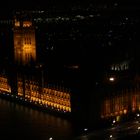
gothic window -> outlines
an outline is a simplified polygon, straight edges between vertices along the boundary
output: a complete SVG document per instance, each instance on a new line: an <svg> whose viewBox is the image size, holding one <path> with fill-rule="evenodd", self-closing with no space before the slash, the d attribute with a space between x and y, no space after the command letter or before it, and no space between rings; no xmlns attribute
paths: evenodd
<svg viewBox="0 0 140 140"><path fill-rule="evenodd" d="M25 44L31 44L31 37L29 37L25 36L24 40Z"/></svg>

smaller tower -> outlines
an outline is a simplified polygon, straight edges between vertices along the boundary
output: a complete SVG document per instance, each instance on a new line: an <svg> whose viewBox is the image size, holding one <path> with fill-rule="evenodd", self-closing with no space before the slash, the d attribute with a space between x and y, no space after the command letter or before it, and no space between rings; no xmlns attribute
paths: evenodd
<svg viewBox="0 0 140 140"><path fill-rule="evenodd" d="M23 20L25 21L15 19L14 28L13 27L14 37L14 57L17 64L27 65L30 64L31 61L36 61L36 45L35 34L35 30L34 26L33 26L31 21L27 20Z"/></svg>

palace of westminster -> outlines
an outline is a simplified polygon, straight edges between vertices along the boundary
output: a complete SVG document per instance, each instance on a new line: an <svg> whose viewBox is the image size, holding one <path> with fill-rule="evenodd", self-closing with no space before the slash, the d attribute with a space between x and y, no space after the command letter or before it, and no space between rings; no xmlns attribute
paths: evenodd
<svg viewBox="0 0 140 140"><path fill-rule="evenodd" d="M32 77L36 76L32 74L30 76L24 75L24 79L20 71L15 71L17 72L15 76L17 80L17 90L17 96L24 98L26 98L29 102L33 102L36 104L40 104L41 106L48 107L48 106L57 111L71 112L70 93L69 91L62 88L63 89L58 90L54 88L50 88L48 87L43 80L43 76L40 82L44 82L44 83L40 83ZM15 19L13 30L14 50L14 60L17 65L24 66L28 65L32 60L32 62L36 62L36 46L35 31L35 27L33 26L31 21L19 21ZM1 73L0 82L0 90L9 94L12 94L11 86L7 75L5 75L5 71L3 76ZM41 64L35 66L35 69L41 68ZM29 72L31 69L30 70L29 66L28 67ZM16 93L12 93L14 94L16 94Z"/></svg>
<svg viewBox="0 0 140 140"><path fill-rule="evenodd" d="M121 115L126 115L130 112L136 112L140 110L140 97L139 76L130 71L132 66L134 62L133 57L129 57L128 55L119 61L117 62L110 63L109 67L99 75L99 79L98 81L95 72L96 72L90 62L85 62L89 59L82 58L82 65L76 63L68 65L67 62L64 66L64 69L61 69L59 65L63 65L58 63L61 60L65 58L61 58L61 54L63 50L59 50L57 56L52 52L56 50L55 45L56 42L60 45L57 41L53 43L53 35L48 36L48 38L44 39L42 34L46 34L40 31L39 26L36 26L33 21L29 18L22 18L22 16L17 14L12 20L13 21L0 21L0 25L4 22L7 24L0 27L0 56L0 94L3 96L9 96L17 98L17 100L24 100L36 106L42 107L42 109L51 110L54 112L65 114L72 114L78 120L84 120L95 121L104 118L114 118L119 121ZM67 51L64 56L67 57L69 52L71 56L71 59L75 59L78 54L74 55L71 53L77 49L73 47L73 51L69 51L65 48L63 49ZM43 43L49 41L47 40L51 40L50 47L40 48L44 45ZM45 52L52 54L48 61L46 55L50 55ZM61 79L61 76L68 81L65 85L65 80L57 80ZM66 41L65 35L59 41ZM93 63L98 63L94 61L98 61L94 56L93 58ZM60 17L55 20L58 22L62 19ZM61 73L65 73L69 76L66 77ZM58 30L55 26L50 27ZM35 34L37 29L39 35ZM49 63L50 70L46 64ZM12 23L8 28L8 25L10 22ZM101 63L100 59L98 64ZM41 14L44 11L40 11ZM69 46L72 44L66 44ZM102 66L100 69L104 69ZM91 59L90 56L87 58ZM49 28L50 25L46 27ZM110 30L110 35L112 33ZM94 55L94 53L89 55ZM52 76L50 79L50 74ZM108 44L111 45L111 42ZM59 27L59 23L55 23L58 24ZM36 41L40 41L39 43ZM56 75L56 79L54 78Z"/></svg>

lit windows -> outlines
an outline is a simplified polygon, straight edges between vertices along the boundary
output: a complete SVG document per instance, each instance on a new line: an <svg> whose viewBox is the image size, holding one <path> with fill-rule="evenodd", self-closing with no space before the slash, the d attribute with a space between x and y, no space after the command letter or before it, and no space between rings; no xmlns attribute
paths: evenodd
<svg viewBox="0 0 140 140"><path fill-rule="evenodd" d="M123 63L115 64L111 65L111 70L115 71L119 71L128 70L129 69L129 65L128 62L121 62Z"/></svg>

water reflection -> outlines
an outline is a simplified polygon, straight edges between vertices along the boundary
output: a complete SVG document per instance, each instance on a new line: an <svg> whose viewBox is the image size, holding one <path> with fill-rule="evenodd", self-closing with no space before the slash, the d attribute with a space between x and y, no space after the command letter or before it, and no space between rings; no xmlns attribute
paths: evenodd
<svg viewBox="0 0 140 140"><path fill-rule="evenodd" d="M72 140L74 136L73 130L73 126L71 122L63 118L63 119L59 117L53 116L53 115L38 111L39 110L34 110L30 108L1 99L0 100L0 124L1 138L6 139L16 139L20 140L24 139L30 139L47 140L51 137L53 137L54 140Z"/></svg>

